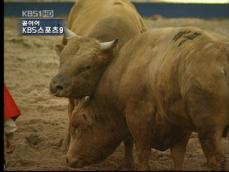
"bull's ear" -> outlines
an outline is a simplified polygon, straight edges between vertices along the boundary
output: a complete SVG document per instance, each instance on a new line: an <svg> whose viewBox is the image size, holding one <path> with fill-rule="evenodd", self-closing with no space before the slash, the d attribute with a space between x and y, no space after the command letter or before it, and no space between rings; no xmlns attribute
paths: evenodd
<svg viewBox="0 0 229 172"><path fill-rule="evenodd" d="M107 42L100 43L100 48L103 52L104 51L110 50L117 46L119 40L117 39L115 39L115 40Z"/></svg>
<svg viewBox="0 0 229 172"><path fill-rule="evenodd" d="M55 49L56 53L60 56L61 53L64 47L65 46L61 44L57 44L56 46L55 44Z"/></svg>

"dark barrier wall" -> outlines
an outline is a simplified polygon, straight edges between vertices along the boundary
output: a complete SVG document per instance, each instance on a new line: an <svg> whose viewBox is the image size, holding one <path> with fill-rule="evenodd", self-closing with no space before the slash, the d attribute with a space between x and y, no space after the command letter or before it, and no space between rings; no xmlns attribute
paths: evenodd
<svg viewBox="0 0 229 172"><path fill-rule="evenodd" d="M147 17L158 14L167 17L187 17L210 18L229 18L229 4L183 4L161 3L134 3L137 9L140 13L142 15L146 17ZM7 16L14 16L21 17L21 11L24 10L54 10L55 14L55 17L59 17L66 16L71 8L73 4L73 3L70 2L62 3L16 3L18 2L12 3L6 3L5 1L4 6L4 15Z"/></svg>

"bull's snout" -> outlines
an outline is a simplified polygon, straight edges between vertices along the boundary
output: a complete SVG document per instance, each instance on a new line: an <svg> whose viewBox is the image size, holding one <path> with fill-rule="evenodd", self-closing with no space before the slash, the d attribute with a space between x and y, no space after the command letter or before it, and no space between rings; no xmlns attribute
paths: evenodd
<svg viewBox="0 0 229 172"><path fill-rule="evenodd" d="M73 168L80 168L84 166L85 165L84 161L78 158L71 159L67 157L66 160L67 165L68 165Z"/></svg>
<svg viewBox="0 0 229 172"><path fill-rule="evenodd" d="M66 77L65 77L62 75L57 75L51 80L50 87L50 91L53 95L61 97L68 96L70 92L69 93L70 89L69 88L71 87L70 83L70 79Z"/></svg>

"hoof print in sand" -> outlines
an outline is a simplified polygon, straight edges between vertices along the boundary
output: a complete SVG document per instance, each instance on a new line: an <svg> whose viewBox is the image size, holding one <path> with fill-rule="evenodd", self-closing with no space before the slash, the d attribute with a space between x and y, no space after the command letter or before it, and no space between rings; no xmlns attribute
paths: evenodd
<svg viewBox="0 0 229 172"><path fill-rule="evenodd" d="M26 137L27 144L28 143L31 147L36 147L36 149L43 140L39 135L32 134Z"/></svg>

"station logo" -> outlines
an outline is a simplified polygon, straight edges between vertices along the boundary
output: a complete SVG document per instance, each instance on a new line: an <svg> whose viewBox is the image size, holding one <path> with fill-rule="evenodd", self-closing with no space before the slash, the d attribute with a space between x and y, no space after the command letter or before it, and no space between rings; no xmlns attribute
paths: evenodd
<svg viewBox="0 0 229 172"><path fill-rule="evenodd" d="M20 31L21 35L46 35L62 35L64 32L64 20L59 18L55 18L54 11L55 10L22 10L22 14L20 20Z"/></svg>

